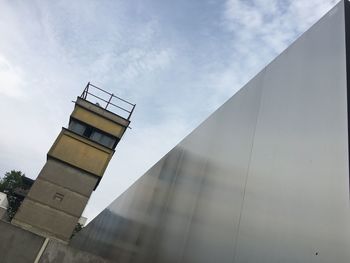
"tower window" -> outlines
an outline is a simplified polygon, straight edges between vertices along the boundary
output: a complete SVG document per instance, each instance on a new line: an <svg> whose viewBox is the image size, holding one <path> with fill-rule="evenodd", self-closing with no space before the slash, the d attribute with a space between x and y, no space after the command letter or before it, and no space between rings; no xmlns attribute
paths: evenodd
<svg viewBox="0 0 350 263"><path fill-rule="evenodd" d="M69 125L69 130L73 130L72 131L81 135L83 135L86 128L86 126L81 123L72 120Z"/></svg>
<svg viewBox="0 0 350 263"><path fill-rule="evenodd" d="M116 141L115 139L107 135L103 134L98 131L94 130L92 133L90 138L94 141L95 141L107 147L112 148L113 148L114 145Z"/></svg>
<svg viewBox="0 0 350 263"><path fill-rule="evenodd" d="M91 126L73 119L71 119L68 129L80 135L90 139L96 142L109 148L115 148L116 145L118 141L118 138L109 135Z"/></svg>
<svg viewBox="0 0 350 263"><path fill-rule="evenodd" d="M82 135L88 138L91 138L91 136L93 132L94 128L93 130L93 127L89 126L86 126L84 133Z"/></svg>

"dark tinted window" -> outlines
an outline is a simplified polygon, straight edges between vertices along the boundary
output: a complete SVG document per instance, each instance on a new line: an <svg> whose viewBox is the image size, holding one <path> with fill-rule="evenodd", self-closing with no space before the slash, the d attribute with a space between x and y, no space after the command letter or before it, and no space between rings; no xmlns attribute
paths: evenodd
<svg viewBox="0 0 350 263"><path fill-rule="evenodd" d="M117 138L113 137L101 132L93 127L88 125L72 119L70 122L69 126L69 130L70 130L76 133L92 140L109 148L113 148L116 144L117 140Z"/></svg>

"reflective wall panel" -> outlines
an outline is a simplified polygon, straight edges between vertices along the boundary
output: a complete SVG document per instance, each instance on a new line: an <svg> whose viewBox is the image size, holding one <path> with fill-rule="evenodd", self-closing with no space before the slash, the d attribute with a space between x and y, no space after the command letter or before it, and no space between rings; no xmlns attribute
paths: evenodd
<svg viewBox="0 0 350 263"><path fill-rule="evenodd" d="M118 262L276 262L350 262L350 230L348 144L346 88L344 2L340 3L279 56L165 156L71 240L71 245Z"/></svg>
<svg viewBox="0 0 350 263"><path fill-rule="evenodd" d="M238 238L237 251L234 262L350 262L350 233L347 109L344 13L343 7L341 3L271 64L266 69L258 120L256 129Z"/></svg>

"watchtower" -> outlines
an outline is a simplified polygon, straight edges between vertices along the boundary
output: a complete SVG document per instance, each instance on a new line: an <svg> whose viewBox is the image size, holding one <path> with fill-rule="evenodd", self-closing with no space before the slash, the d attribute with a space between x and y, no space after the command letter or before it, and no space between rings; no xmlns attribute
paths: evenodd
<svg viewBox="0 0 350 263"><path fill-rule="evenodd" d="M75 102L74 110L70 116L68 128L63 128L47 154L47 160L39 175L11 223L41 235L68 241L93 191L98 185L115 151L116 146L129 126L130 121L135 105L96 86L88 83L82 94Z"/></svg>

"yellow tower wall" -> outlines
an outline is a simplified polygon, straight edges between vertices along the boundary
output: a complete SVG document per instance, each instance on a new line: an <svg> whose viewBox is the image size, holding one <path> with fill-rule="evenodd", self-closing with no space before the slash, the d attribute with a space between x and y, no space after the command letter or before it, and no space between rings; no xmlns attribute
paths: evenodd
<svg viewBox="0 0 350 263"><path fill-rule="evenodd" d="M83 122L99 129L116 137L121 138L126 128L121 125L109 120L104 118L97 114L77 105L76 106L71 116L72 117Z"/></svg>
<svg viewBox="0 0 350 263"><path fill-rule="evenodd" d="M48 153L48 156L58 159L83 170L91 173L98 176L102 177L103 174L114 152L114 151L91 141L81 136L75 134L69 130L63 129L52 147Z"/></svg>

